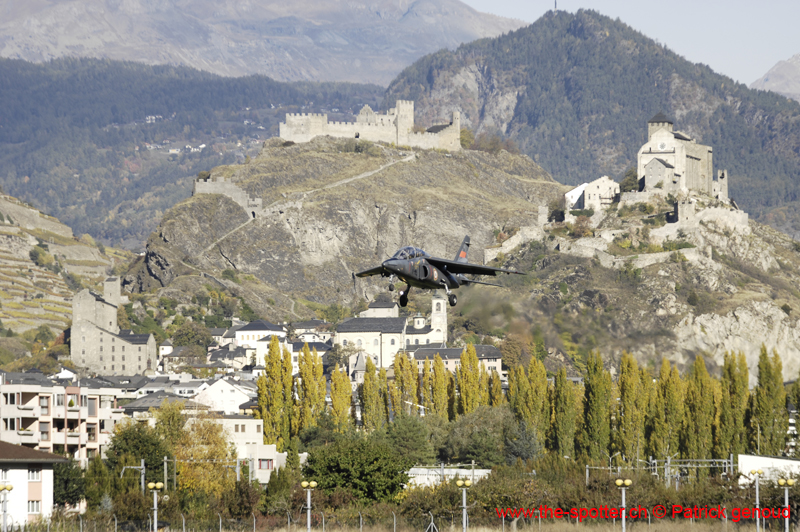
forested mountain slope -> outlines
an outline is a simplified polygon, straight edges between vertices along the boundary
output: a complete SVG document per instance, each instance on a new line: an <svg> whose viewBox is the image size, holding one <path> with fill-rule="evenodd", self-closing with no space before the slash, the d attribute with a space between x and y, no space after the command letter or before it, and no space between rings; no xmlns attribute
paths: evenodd
<svg viewBox="0 0 800 532"><path fill-rule="evenodd" d="M262 76L226 78L191 69L88 59L61 59L38 65L18 60L0 59L0 184L6 192L30 202L74 228L77 233L87 233L108 243L139 250L160 219L163 212L190 194L192 178L199 172L256 154L263 140L277 133L277 125L287 112L327 109L334 119L348 118L366 102L375 106L383 91L379 86L341 83L278 82Z"/></svg>
<svg viewBox="0 0 800 532"><path fill-rule="evenodd" d="M398 98L415 99L418 112L429 122L460 109L463 123L479 131L499 131L515 140L519 146L561 182L574 185L606 174L619 177L634 161L637 151L646 139L646 121L662 110L675 121L675 126L714 148L715 168L729 169L731 194L741 206L756 218L796 235L800 229L800 104L773 93L753 90L713 71L705 65L693 64L619 21L583 9L576 13L550 12L530 26L494 39L484 39L461 46L455 52L445 50L421 59L401 73L390 86L385 101L389 104Z"/></svg>

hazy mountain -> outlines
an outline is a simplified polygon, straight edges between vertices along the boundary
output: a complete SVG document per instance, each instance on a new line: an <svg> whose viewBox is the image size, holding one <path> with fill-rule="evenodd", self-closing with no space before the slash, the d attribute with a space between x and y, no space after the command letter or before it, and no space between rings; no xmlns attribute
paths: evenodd
<svg viewBox="0 0 800 532"><path fill-rule="evenodd" d="M729 170L731 196L755 217L791 233L800 233L800 104L774 93L752 90L702 65L690 62L623 23L589 10L575 13L549 12L530 26L494 39L485 39L427 56L404 70L390 86L385 101L390 104L397 98L414 99L418 116L430 123L460 109L463 123L478 131L498 131L516 140L521 149L561 182L577 185L605 174L620 177L634 162L637 152L646 138L646 122L661 110L668 115L679 129L714 149L714 167Z"/></svg>
<svg viewBox="0 0 800 532"><path fill-rule="evenodd" d="M264 74L279 80L315 80L373 82L385 85L405 66L427 53L484 37L492 37L523 26L524 22L481 13L456 0L373 0L329 0L325 1L297 0L290 2L239 0L32 0L0 3L0 56L39 62L62 56L90 57L137 61L152 64L185 65L223 75Z"/></svg>
<svg viewBox="0 0 800 532"><path fill-rule="evenodd" d="M779 62L774 66L761 78L752 83L750 87L754 89L769 90L778 93L795 100L800 101L800 54L796 54L787 60Z"/></svg>

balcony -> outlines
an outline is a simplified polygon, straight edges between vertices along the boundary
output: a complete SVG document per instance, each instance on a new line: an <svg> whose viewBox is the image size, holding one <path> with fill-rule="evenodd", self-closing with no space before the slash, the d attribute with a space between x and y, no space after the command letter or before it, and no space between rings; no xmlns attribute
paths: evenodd
<svg viewBox="0 0 800 532"><path fill-rule="evenodd" d="M30 411L34 410L34 405L32 404L25 404L23 405L19 405L17 406L18 410L26 411Z"/></svg>
<svg viewBox="0 0 800 532"><path fill-rule="evenodd" d="M31 430L18 430L17 433L20 443L27 444L38 443L38 439L35 432Z"/></svg>

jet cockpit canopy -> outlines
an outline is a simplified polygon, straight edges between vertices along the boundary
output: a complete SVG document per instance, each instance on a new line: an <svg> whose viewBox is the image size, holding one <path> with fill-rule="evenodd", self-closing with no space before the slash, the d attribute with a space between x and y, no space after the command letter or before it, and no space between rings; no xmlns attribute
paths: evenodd
<svg viewBox="0 0 800 532"><path fill-rule="evenodd" d="M392 259L406 260L425 257L428 256L422 249L411 246L407 246L398 250L392 257Z"/></svg>

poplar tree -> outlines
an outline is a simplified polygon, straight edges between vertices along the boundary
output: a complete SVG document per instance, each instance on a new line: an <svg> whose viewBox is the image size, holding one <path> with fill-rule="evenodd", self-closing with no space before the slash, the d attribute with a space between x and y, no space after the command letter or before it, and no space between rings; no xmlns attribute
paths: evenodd
<svg viewBox="0 0 800 532"><path fill-rule="evenodd" d="M550 422L549 388L550 388L547 378L547 372L542 361L536 359L532 359L529 364L528 375L530 395L531 426L535 428L537 432L542 438L547 434Z"/></svg>
<svg viewBox="0 0 800 532"><path fill-rule="evenodd" d="M448 418L448 372L445 367L442 359L438 353L434 357L433 370L432 395L433 411L444 419Z"/></svg>
<svg viewBox="0 0 800 532"><path fill-rule="evenodd" d="M418 413L419 408L412 405L417 403L417 390L419 379L419 374L415 362L409 359L405 353L397 353L395 357L394 367L395 381L399 394L399 401L395 408L395 412Z"/></svg>
<svg viewBox="0 0 800 532"><path fill-rule="evenodd" d="M574 459L574 444L577 413L575 409L576 403L575 398L574 385L567 380L566 370L563 366L557 374L552 394L552 406L551 449L561 457L568 457Z"/></svg>
<svg viewBox="0 0 800 532"><path fill-rule="evenodd" d="M750 448L763 455L780 455L784 450L786 441L788 424L788 413L786 407L786 394L782 380L782 363L777 351L773 351L773 357L769 356L766 347L762 344L759 358L758 369L759 373L757 385L751 396L748 420L748 430L750 438Z"/></svg>
<svg viewBox="0 0 800 532"><path fill-rule="evenodd" d="M373 431L383 426L385 421L385 408L381 396L378 376L376 372L376 368L370 357L366 357L366 371L364 375L364 381L360 388L359 392L361 407L361 416L364 429L369 432Z"/></svg>
<svg viewBox="0 0 800 532"><path fill-rule="evenodd" d="M468 344L467 348L462 353L460 359L460 364L456 371L458 387L458 413L462 415L467 415L474 411L481 403L481 393L480 389L481 379L479 363L473 344Z"/></svg>
<svg viewBox="0 0 800 532"><path fill-rule="evenodd" d="M387 373L385 368L381 367L378 374L379 391L383 408L383 419L388 420L392 419L391 410L391 400L389 392Z"/></svg>
<svg viewBox="0 0 800 532"><path fill-rule="evenodd" d="M712 427L715 414L714 409L714 388L712 380L707 371L702 355L698 355L695 360L686 386L685 397L685 411L682 441L682 457L692 459L711 459L713 448Z"/></svg>
<svg viewBox="0 0 800 532"><path fill-rule="evenodd" d="M352 393L348 376L345 371L340 370L338 363L331 375L331 398L333 418L339 432L344 432L350 421L350 410Z"/></svg>
<svg viewBox="0 0 800 532"><path fill-rule="evenodd" d="M604 458L609 447L610 437L610 427L609 410L612 384L610 374L604 369L602 359L599 352L595 351L590 353L587 365L587 374L585 379L584 390L583 420L581 438L581 452L591 460L597 461Z"/></svg>
<svg viewBox="0 0 800 532"><path fill-rule="evenodd" d="M736 354L725 352L721 381L721 399L719 417L719 426L715 436L716 454L718 458L727 458L731 453L736 455L745 453L747 449L747 437L744 424L749 394L749 374L744 353L740 352Z"/></svg>
<svg viewBox="0 0 800 532"><path fill-rule="evenodd" d="M448 418L451 421L455 421L458 416L458 408L456 378L455 373L448 372L447 376Z"/></svg>
<svg viewBox="0 0 800 532"><path fill-rule="evenodd" d="M630 353L624 352L621 360L620 375L617 383L619 396L618 406L616 410L616 419L617 417L615 440L616 446L625 461L634 463L644 450L644 418L645 412L641 410L641 396L642 391L641 379L637 363Z"/></svg>
<svg viewBox="0 0 800 532"><path fill-rule="evenodd" d="M284 346L282 350L281 363L281 379L283 398L283 402L286 410L280 414L280 435L281 449L285 449L288 447L291 437L296 436L298 432L299 418L299 409L293 408L294 402L294 386L292 356L288 349Z"/></svg>
<svg viewBox="0 0 800 532"><path fill-rule="evenodd" d="M478 387L478 406L485 406L490 404L490 375L486 370L483 364L479 360L476 355L479 370Z"/></svg>
<svg viewBox="0 0 800 532"><path fill-rule="evenodd" d="M506 403L506 400L502 390L502 382L500 376L496 370L492 370L490 378L489 400L492 407L497 407Z"/></svg>
<svg viewBox="0 0 800 532"><path fill-rule="evenodd" d="M430 358L426 358L423 363L423 369L422 382L418 396L419 402L425 409L426 414L434 412L433 403L433 375Z"/></svg>
<svg viewBox="0 0 800 532"><path fill-rule="evenodd" d="M325 391L324 387L320 389L317 372L321 372L321 362L316 352L311 352L306 342L299 356L299 376L298 391L296 398L299 409L299 423L298 432L310 427L316 426L318 417L321 413L320 404L324 405L324 395L320 396Z"/></svg>
<svg viewBox="0 0 800 532"><path fill-rule="evenodd" d="M258 404L258 415L263 421L264 444L276 444L280 453L283 449L283 442L279 440L282 434L285 405L283 399L282 366L280 347L276 336L272 336L265 359L265 372L259 378L257 382Z"/></svg>

